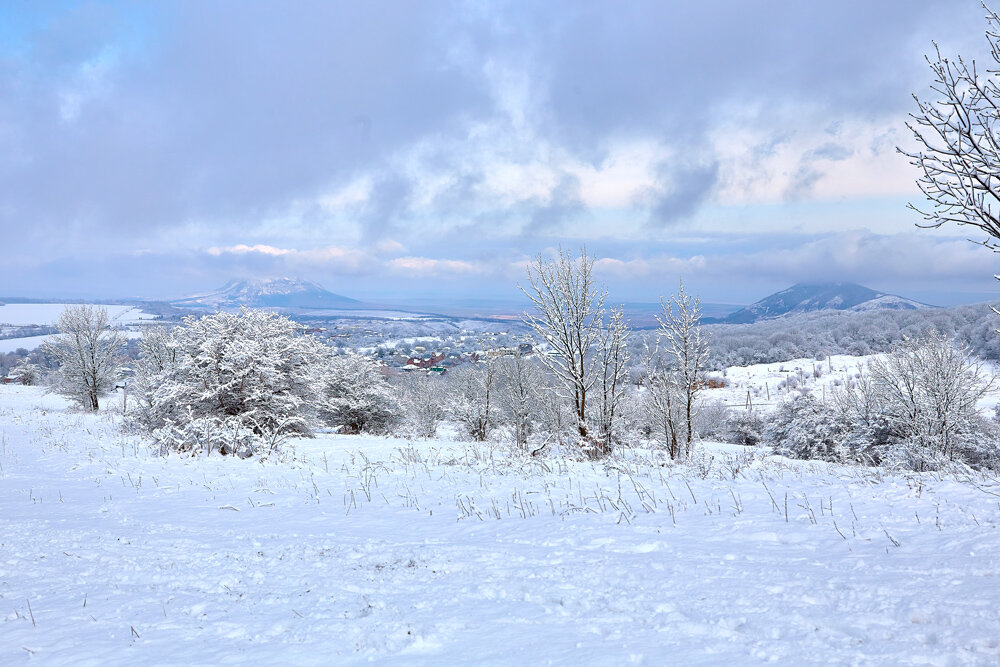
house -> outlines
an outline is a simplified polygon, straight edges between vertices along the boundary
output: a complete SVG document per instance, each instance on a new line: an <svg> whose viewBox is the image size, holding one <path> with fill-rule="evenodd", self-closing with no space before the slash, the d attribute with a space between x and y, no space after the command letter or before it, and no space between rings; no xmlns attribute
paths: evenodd
<svg viewBox="0 0 1000 667"><path fill-rule="evenodd" d="M429 369L445 359L444 353L438 353L438 354L423 358L417 357L412 357L407 360L406 365L403 367L405 371L407 366L413 366L417 368Z"/></svg>

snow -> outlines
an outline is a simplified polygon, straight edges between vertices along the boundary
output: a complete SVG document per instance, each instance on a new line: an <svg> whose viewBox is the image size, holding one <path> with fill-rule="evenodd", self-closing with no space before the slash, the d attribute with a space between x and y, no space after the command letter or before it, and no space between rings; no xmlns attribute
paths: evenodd
<svg viewBox="0 0 1000 667"><path fill-rule="evenodd" d="M35 336L16 338L0 339L0 354L4 353L13 352L19 349L33 350L38 348L53 336L48 335L42 336ZM122 331L121 333L125 338L132 339L139 339L142 335L142 331Z"/></svg>
<svg viewBox="0 0 1000 667"><path fill-rule="evenodd" d="M961 480L933 474L899 476L876 470L792 461L729 445L705 444L705 455L685 466L674 466L647 450L621 451L606 462L516 458L501 446L461 443L446 433L431 441L332 435L294 442L278 461L157 457L138 439L121 435L114 407L96 415L78 413L39 388L0 385L0 664L94 665L267 663L296 664L653 664L866 663L995 664L1000 658L998 481L983 477Z"/></svg>
<svg viewBox="0 0 1000 667"><path fill-rule="evenodd" d="M706 389L701 396L707 401L718 401L734 407L746 406L748 391L752 407L767 413L782 401L798 393L797 389L803 387L818 399L831 399L836 388L858 374L875 355L859 356L833 355L819 360L804 358L781 362L758 364L742 367L729 367L725 373L726 387ZM797 388L788 388L788 378L794 378L793 383L797 383Z"/></svg>
<svg viewBox="0 0 1000 667"><path fill-rule="evenodd" d="M927 309L933 307L912 300L892 295L882 295L854 306L849 310L860 312L889 308L887 309L906 310Z"/></svg>
<svg viewBox="0 0 1000 667"><path fill-rule="evenodd" d="M22 326L31 325L54 325L66 307L73 304L2 304L0 308L0 325ZM116 324L133 324L145 320L154 319L155 316L144 313L134 306L94 304L105 308L108 312L110 320Z"/></svg>

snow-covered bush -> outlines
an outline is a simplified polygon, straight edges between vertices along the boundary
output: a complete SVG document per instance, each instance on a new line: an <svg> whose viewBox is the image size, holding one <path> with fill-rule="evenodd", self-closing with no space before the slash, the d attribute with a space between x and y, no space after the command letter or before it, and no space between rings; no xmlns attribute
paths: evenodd
<svg viewBox="0 0 1000 667"><path fill-rule="evenodd" d="M932 331L920 339L907 339L894 347L890 354L872 360L849 387L837 394L838 406L852 427L852 444L874 462L915 470L938 469L946 461L960 461L981 467L994 459L998 441L986 435L986 422L977 411L977 402L993 385L981 362L970 355L968 348L957 346L944 335Z"/></svg>
<svg viewBox="0 0 1000 667"><path fill-rule="evenodd" d="M159 386L163 372L177 362L178 346L174 341L169 328L162 326L155 326L144 329L138 344L138 357L133 363L133 375L129 383L129 392L133 398L126 417L126 426L137 430L150 432L161 425L162 419L158 412L158 408L154 400L154 390Z"/></svg>
<svg viewBox="0 0 1000 667"><path fill-rule="evenodd" d="M764 429L763 436L764 442L772 446L777 453L793 458L838 461L844 460L848 453L844 444L847 438L847 426L840 413L832 407L821 403L808 394L798 396L782 403L768 421Z"/></svg>
<svg viewBox="0 0 1000 667"><path fill-rule="evenodd" d="M446 402L448 414L459 426L465 435L477 441L485 441L496 424L498 415L497 397L498 363L497 358L489 358L480 363L461 366L450 372L445 380L447 387Z"/></svg>
<svg viewBox="0 0 1000 667"><path fill-rule="evenodd" d="M718 440L727 438L729 427L729 409L723 402L715 400L701 404L694 419L694 429L698 436L704 439Z"/></svg>
<svg viewBox="0 0 1000 667"><path fill-rule="evenodd" d="M502 357L498 361L498 381L497 386L503 420L512 428L515 443L519 449L528 449L528 438L535 429L539 418L538 400L542 381L542 372L537 363L519 353Z"/></svg>
<svg viewBox="0 0 1000 667"><path fill-rule="evenodd" d="M359 354L350 353L331 357L323 378L320 412L323 420L333 426L339 426L344 433L386 433L401 419L402 410L396 393L382 375L379 364L371 358Z"/></svg>
<svg viewBox="0 0 1000 667"><path fill-rule="evenodd" d="M446 415L446 397L443 379L415 373L401 377L399 385L400 399L403 409L404 419L400 427L402 435L421 438L435 438L438 426Z"/></svg>
<svg viewBox="0 0 1000 667"><path fill-rule="evenodd" d="M188 317L168 335L157 331L144 344L144 355L134 384L139 390L131 423L152 434L163 450L202 451L245 456L264 451L272 451L288 436L309 434L315 421L330 351L314 337L302 334L302 326L274 313L243 308L239 313L218 313L200 318Z"/></svg>
<svg viewBox="0 0 1000 667"><path fill-rule="evenodd" d="M13 382L27 386L33 386L40 383L42 376L42 370L40 366L32 363L25 358L9 372L8 376Z"/></svg>
<svg viewBox="0 0 1000 667"><path fill-rule="evenodd" d="M740 409L730 413L727 422L728 431L726 440L732 443L747 446L755 446L761 443L765 424L763 418L754 410L744 410Z"/></svg>

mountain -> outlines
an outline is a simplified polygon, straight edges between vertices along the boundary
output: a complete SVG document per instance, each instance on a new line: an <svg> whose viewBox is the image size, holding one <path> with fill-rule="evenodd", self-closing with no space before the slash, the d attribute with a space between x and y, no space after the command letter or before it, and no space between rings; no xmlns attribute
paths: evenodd
<svg viewBox="0 0 1000 667"><path fill-rule="evenodd" d="M716 321L727 323L749 323L764 319L769 319L797 313L825 310L865 311L878 309L911 310L935 307L902 297L881 292L853 283L829 283L815 284L799 283L785 290L776 293Z"/></svg>
<svg viewBox="0 0 1000 667"><path fill-rule="evenodd" d="M171 301L173 306L224 309L233 309L242 306L265 308L294 309L349 308L356 307L360 302L328 291L317 283L289 278L262 280L232 280L218 290L204 294L195 295Z"/></svg>

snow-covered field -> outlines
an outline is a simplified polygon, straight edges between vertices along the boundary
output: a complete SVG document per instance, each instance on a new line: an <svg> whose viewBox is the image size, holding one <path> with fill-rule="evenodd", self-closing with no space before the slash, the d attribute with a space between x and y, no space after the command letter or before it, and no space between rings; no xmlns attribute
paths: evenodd
<svg viewBox="0 0 1000 667"><path fill-rule="evenodd" d="M13 352L19 349L35 350L53 337L49 335L37 336L5 339L0 339L0 353L4 353ZM141 338L141 331L122 331L122 335L129 339L136 339Z"/></svg>
<svg viewBox="0 0 1000 667"><path fill-rule="evenodd" d="M0 329L7 327L20 327L32 325L53 326L68 304L1 304L0 309ZM116 325L125 325L136 324L154 319L154 315L148 314L133 306L117 305L102 305L108 312L111 322ZM35 350L48 340L51 336L32 336L26 337L0 339L0 354L13 352L19 349ZM135 338L140 337L140 332L125 332L126 337Z"/></svg>
<svg viewBox="0 0 1000 667"><path fill-rule="evenodd" d="M742 367L730 367L725 373L726 387L707 390L703 395L708 400L716 400L734 407L747 405L748 399L753 408L766 412L801 389L808 390L817 400L832 399L834 391L850 378L855 376L871 359L879 355L858 356L842 355L832 355L821 360L807 359L796 359L788 361L759 364Z"/></svg>
<svg viewBox="0 0 1000 667"><path fill-rule="evenodd" d="M0 308L0 325L24 326L29 325L54 325L68 304L2 304ZM154 318L154 316L143 312L136 307L124 305L101 305L107 312L112 323L119 324L130 324Z"/></svg>
<svg viewBox="0 0 1000 667"><path fill-rule="evenodd" d="M35 387L0 386L0 664L347 664L369 662L396 664L996 664L1000 659L1000 483L984 477L962 480L931 474L902 476L841 466L794 462L726 445L707 444L696 462L676 467L645 451L624 451L601 463L513 458L502 448L446 440L420 441L330 435L293 442L279 461L156 457L139 441L119 435L116 413L80 414Z"/></svg>

